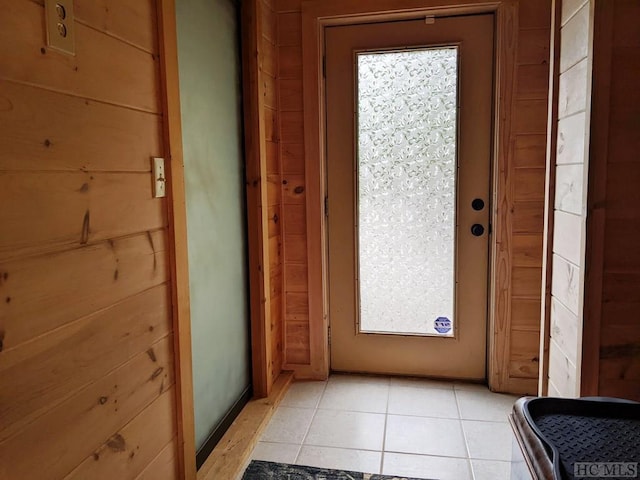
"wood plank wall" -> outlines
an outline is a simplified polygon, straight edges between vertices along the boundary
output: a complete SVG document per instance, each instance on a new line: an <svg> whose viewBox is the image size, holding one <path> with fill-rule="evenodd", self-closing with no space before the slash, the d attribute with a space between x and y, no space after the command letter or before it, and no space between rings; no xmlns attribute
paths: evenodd
<svg viewBox="0 0 640 480"><path fill-rule="evenodd" d="M302 68L301 5L299 0L277 1L278 33L278 66L280 109L279 124L283 190L284 268L284 319L285 341L285 364L287 369L310 364L310 351L307 266L305 173Z"/></svg>
<svg viewBox="0 0 640 480"><path fill-rule="evenodd" d="M283 181L279 147L280 140L279 125L280 114L279 109L277 29L277 16L274 10L273 0L261 0L261 59L261 88L263 88L265 136L266 145L265 156L267 176L269 263L270 286L269 297L270 301L271 353L269 377L272 385L281 372L284 359L283 344L284 327L283 322L283 275L284 265L282 224L283 208L283 201L288 185Z"/></svg>
<svg viewBox="0 0 640 480"><path fill-rule="evenodd" d="M499 287L497 310L507 313L500 325L496 361L502 366L493 379L493 385L499 390L533 394L537 387L542 252L547 104L548 98L551 1L523 0L510 3L516 6L515 24L507 27L518 29L515 41L508 46L515 66L507 79L511 86L507 109L510 113L508 152L507 168L501 174L506 189L499 201L499 213L505 220L498 253L500 265L504 267ZM310 364L310 354L306 234L307 230L304 191L304 135L302 89L301 0L278 0L276 4L278 16L279 83L280 99L280 146L283 180L290 186L283 199L284 223L285 354L286 366L302 372L301 366Z"/></svg>
<svg viewBox="0 0 640 480"><path fill-rule="evenodd" d="M126 0L75 0L76 56L59 54L45 46L43 0L1 0L0 36L0 298L0 479L93 479L176 478L177 447L171 306L168 270L166 201L152 198L150 157L163 155L156 6L153 0L130 2Z"/></svg>
<svg viewBox="0 0 640 480"><path fill-rule="evenodd" d="M502 100L510 103L510 118L501 126L509 132L509 143L505 170L494 173L497 190L496 214L502 227L496 231L496 276L494 314L496 318L496 330L490 334L495 338L496 368L489 384L496 390L523 394L536 392L539 364L539 344L540 324L546 144L551 24L551 1L521 0L517 4L516 24L518 33L515 45L505 47L513 50L515 69L513 79L506 75L504 81L511 85L511 98L507 97Z"/></svg>
<svg viewBox="0 0 640 480"><path fill-rule="evenodd" d="M596 395L611 396L640 400L640 275L639 237L640 227L640 164L638 154L640 147L640 93L638 89L640 78L640 3L632 0L597 0L595 4L594 26L593 79L591 122L591 139L589 177L587 241L587 260L590 267L586 274L585 317L583 363L582 395Z"/></svg>
<svg viewBox="0 0 640 480"><path fill-rule="evenodd" d="M552 396L576 397L580 395L580 346L582 337L583 289L585 265L584 251L586 208L585 176L588 169L588 156L586 149L589 139L588 93L590 27L591 19L589 1L583 0L579 2L563 2L561 18L561 37L559 67L559 87L555 194L552 271L548 387L548 394Z"/></svg>
<svg viewBox="0 0 640 480"><path fill-rule="evenodd" d="M279 377L284 362L283 335L283 262L282 203L283 191L279 145L279 109L277 35L277 20L272 0L250 0L242 4L242 32L245 132L246 175L249 233L249 250L252 328L253 384L254 394L259 397L268 397L274 381Z"/></svg>

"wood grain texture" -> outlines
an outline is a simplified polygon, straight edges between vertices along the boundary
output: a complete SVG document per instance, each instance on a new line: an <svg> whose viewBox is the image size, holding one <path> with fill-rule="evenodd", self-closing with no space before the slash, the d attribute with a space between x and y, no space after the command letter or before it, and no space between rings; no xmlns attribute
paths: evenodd
<svg viewBox="0 0 640 480"><path fill-rule="evenodd" d="M550 389L551 391L551 383L557 391L559 396L567 398L574 398L579 396L578 389L576 383L577 373L576 366L570 362L554 340L551 338L549 352L549 369Z"/></svg>
<svg viewBox="0 0 640 480"><path fill-rule="evenodd" d="M516 134L515 139L513 164L516 168L520 167L535 168L545 168L546 146L547 142L546 135L542 134Z"/></svg>
<svg viewBox="0 0 640 480"><path fill-rule="evenodd" d="M105 442L115 441L114 446L121 450L121 444L116 433L143 411L157 398L173 385L172 350L172 338L168 336L151 345L153 356L144 351L104 376L99 377L85 388L25 426L18 432L0 443L0 457L13 460L3 462L0 471L4 478L36 479L41 477L42 471L46 471L50 478L62 478L81 463L85 458L93 456ZM173 428L174 418L157 418L158 428ZM109 475L109 470L100 470L102 464L97 463L93 474ZM24 455L24 451L31 451L32 455ZM161 446L154 454L160 451ZM96 478L92 476L83 478Z"/></svg>
<svg viewBox="0 0 640 480"><path fill-rule="evenodd" d="M160 108L158 85L158 61L150 54L78 22L75 29L76 56L69 56L46 48L44 41L44 8L35 2L8 2L1 19L0 42L13 48L0 49L0 61L4 66L0 78L42 87L89 99L98 100L150 112L158 113Z"/></svg>
<svg viewBox="0 0 640 480"><path fill-rule="evenodd" d="M584 273L584 222L585 210L584 199L585 169L582 164L588 164L585 154L587 118L585 113L589 103L589 84L587 68L589 68L590 6L588 2L578 13L564 20L560 32L560 45L555 47L558 51L554 68L558 77L558 122L555 137L557 158L553 167L554 184L547 187L554 195L555 216L548 218L549 234L546 260L545 287L545 322L544 355L548 351L549 359L544 359L545 367L543 371L557 390L564 395L574 396L579 394L579 383L581 358L575 353L581 343L582 331L582 285ZM555 360L551 359L551 342L555 347ZM558 369L563 362L573 366L568 369ZM544 390L544 379L541 383Z"/></svg>
<svg viewBox="0 0 640 480"><path fill-rule="evenodd" d="M561 119L568 116L585 110L587 105L588 67L587 59L584 59L559 76L558 97L558 118Z"/></svg>
<svg viewBox="0 0 640 480"><path fill-rule="evenodd" d="M12 203L16 206L11 209L3 209L0 213L0 222L6 229L0 240L0 262L23 255L51 251L64 250L144 231L151 231L166 227L167 221L164 200L153 198L149 173L126 173L120 174L70 172L63 173L51 172L39 173L0 173L0 203L7 204Z"/></svg>
<svg viewBox="0 0 640 480"><path fill-rule="evenodd" d="M590 8L589 4L585 4L562 28L561 45L561 53L559 65L559 70L561 74L584 58L588 56L589 40L589 24Z"/></svg>
<svg viewBox="0 0 640 480"><path fill-rule="evenodd" d="M76 56L64 55L46 47L43 1L8 2L0 19L2 27L0 106L2 203L13 207L0 214L6 227L0 241L0 369L3 375L0 384L0 478L34 479L45 477L59 480L74 471L82 478L135 478L177 435L175 409L163 415L155 406L159 397L175 403L173 318L169 260L167 200L151 198L150 157L168 157L163 133L157 2L145 0L131 4L122 0L76 1ZM132 432L137 418L147 418L134 443L126 443L128 455L109 456L122 448L122 437ZM175 470L164 478L177 478Z"/></svg>
<svg viewBox="0 0 640 480"><path fill-rule="evenodd" d="M175 463L177 476L187 479L193 479L196 471L195 430L194 419L189 280L187 241L186 206L180 101L179 76L177 52L177 37L174 0L159 0L157 11L157 16L160 58L163 121L163 134L165 154L171 159L166 165L169 182L168 186L169 250L172 303L172 315L174 335L174 358L176 385L176 440L177 446Z"/></svg>
<svg viewBox="0 0 640 480"><path fill-rule="evenodd" d="M79 466L66 476L65 480L80 480L89 478L97 480L108 480L114 478L136 478L162 449L165 444L173 437L175 430L175 390L171 388L164 392L145 409L83 461Z"/></svg>
<svg viewBox="0 0 640 480"><path fill-rule="evenodd" d="M585 150L587 138L586 133L587 121L585 112L578 113L564 118L558 122L557 145L557 151L556 160L557 164L568 164L583 163L585 159Z"/></svg>
<svg viewBox="0 0 640 480"><path fill-rule="evenodd" d="M548 395L551 390L551 384L549 380L549 348L551 336L551 308L552 296L551 291L552 273L551 269L553 252L553 240L555 225L554 211L556 167L560 141L558 119L559 62L560 50L561 14L563 6L561 0L552 0L551 17L551 50L549 80L549 105L547 135L548 141L545 154L545 196L543 220L543 248L542 267L543 273L541 289L540 342L539 352L540 363L537 395L542 396Z"/></svg>
<svg viewBox="0 0 640 480"><path fill-rule="evenodd" d="M283 173L298 174L304 174L305 170L304 144L301 140L298 142L290 144L281 143L280 147L280 151Z"/></svg>
<svg viewBox="0 0 640 480"><path fill-rule="evenodd" d="M144 0L133 2L125 0L81 0L74 3L76 20L80 22L122 40L150 53L158 53L158 32L156 20L156 2L152 0Z"/></svg>
<svg viewBox="0 0 640 480"><path fill-rule="evenodd" d="M150 172L150 157L163 154L161 118L157 115L121 108L91 100L87 100L8 81L0 80L0 141L4 147L0 152L0 170L41 171L83 171Z"/></svg>
<svg viewBox="0 0 640 480"><path fill-rule="evenodd" d="M177 441L177 437L174 437L148 465L136 478L136 480L172 480L179 477L178 472L177 454L178 448Z"/></svg>
<svg viewBox="0 0 640 480"><path fill-rule="evenodd" d="M513 330L511 333L511 342L510 340L511 351L509 365L509 373L510 377L537 380L539 367L539 331L527 331Z"/></svg>
<svg viewBox="0 0 640 480"><path fill-rule="evenodd" d="M164 284L129 298L113 306L67 325L35 340L6 351L0 358L0 373L6 380L0 384L0 411L3 421L0 439L4 439L20 426L24 425L77 392L81 388L142 352L155 356L154 349L148 347L171 333L171 325L168 287ZM32 395L34 391L40 392L37 396ZM47 365L47 369L43 371L42 365Z"/></svg>
<svg viewBox="0 0 640 480"><path fill-rule="evenodd" d="M270 278L268 274L269 256L267 171L266 160L266 120L264 102L260 92L261 73L259 63L262 41L260 15L262 3L256 0L242 3L241 17L242 35L243 89L246 177L250 297L252 368L254 394L259 397L267 396L271 387L268 369L271 363L270 314L270 300L268 295Z"/></svg>
<svg viewBox="0 0 640 480"><path fill-rule="evenodd" d="M74 249L59 253L14 260L0 264L3 280L0 286L0 292L5 301L0 303L0 327L4 333L3 350L7 350L47 332L113 304L131 295L167 281L166 236L165 231L155 231Z"/></svg>
<svg viewBox="0 0 640 480"><path fill-rule="evenodd" d="M286 184L283 178L278 146L282 138L282 123L281 119L279 78L277 78L279 55L277 43L278 31L278 20L271 1L263 1L259 14L262 27L258 63L261 67L260 73L263 84L267 86L267 91L264 97L266 130L263 135L266 141L265 158L261 161L267 164L268 180L267 198L269 206L278 206L281 216L285 210L284 199ZM281 372L284 359L283 348L284 319L283 314L283 292L284 284L283 267L284 259L282 222L275 222L275 233L269 239L269 317L270 337L269 341L270 355L267 375L269 383L273 384ZM271 226L271 216L269 211L269 233L274 230Z"/></svg>
<svg viewBox="0 0 640 480"><path fill-rule="evenodd" d="M514 298L512 301L512 330L529 331L538 331L540 328L540 302L535 299L530 299Z"/></svg>

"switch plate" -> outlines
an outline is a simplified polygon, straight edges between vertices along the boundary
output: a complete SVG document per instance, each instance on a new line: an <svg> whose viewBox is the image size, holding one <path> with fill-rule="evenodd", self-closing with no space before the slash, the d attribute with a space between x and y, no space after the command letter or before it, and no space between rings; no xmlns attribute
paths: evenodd
<svg viewBox="0 0 640 480"><path fill-rule="evenodd" d="M166 180L164 162L164 158L153 157L152 162L153 167L152 169L154 189L154 197L157 198L166 197Z"/></svg>
<svg viewBox="0 0 640 480"><path fill-rule="evenodd" d="M71 55L75 55L73 0L45 0L45 8L47 45L52 48Z"/></svg>

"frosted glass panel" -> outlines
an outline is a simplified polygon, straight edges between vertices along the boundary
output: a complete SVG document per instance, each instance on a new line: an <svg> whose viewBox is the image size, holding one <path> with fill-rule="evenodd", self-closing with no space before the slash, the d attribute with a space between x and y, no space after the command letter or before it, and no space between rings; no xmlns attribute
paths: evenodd
<svg viewBox="0 0 640 480"><path fill-rule="evenodd" d="M239 7L234 0L177 0L176 5L180 87L188 243L190 305L195 431L198 466L202 463L224 431L227 417L240 400L247 395L251 385L251 370L245 216L244 171L241 94L242 90L239 35Z"/></svg>
<svg viewBox="0 0 640 480"><path fill-rule="evenodd" d="M360 313L360 331L369 332L453 336L455 281L456 150L458 58L457 46L432 49L377 53L361 53L357 55L358 101L358 218Z"/></svg>

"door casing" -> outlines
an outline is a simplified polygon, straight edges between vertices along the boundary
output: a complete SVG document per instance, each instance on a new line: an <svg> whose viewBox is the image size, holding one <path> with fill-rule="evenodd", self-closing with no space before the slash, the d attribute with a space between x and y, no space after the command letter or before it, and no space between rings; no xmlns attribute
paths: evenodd
<svg viewBox="0 0 640 480"><path fill-rule="evenodd" d="M494 15L476 15L451 16L435 20L434 25L425 25L423 20L375 23L334 27L327 34L326 86L327 92L327 138L329 155L327 159L328 207L331 211L328 216L328 257L331 280L329 287L331 305L329 322L333 337L330 350L332 370L435 376L449 378L465 378L479 381L485 378L486 353L487 249L491 235L488 230L480 239L472 236L468 229L472 223L487 224L489 205L479 212L471 209L471 200L476 197L489 201L493 96ZM455 316L455 336L450 338L416 335L384 335L360 332L356 334L352 321L358 318L357 233L353 233L353 225L357 224L356 176L353 163L356 152L357 120L350 118L354 102L355 74L347 65L354 58L349 56L352 47L357 46L356 51L413 50L438 45L459 45L458 122L456 193L456 260L455 277L459 295Z"/></svg>
<svg viewBox="0 0 640 480"><path fill-rule="evenodd" d="M496 172L507 171L511 155L509 151L510 125L513 116L512 105L512 79L515 74L516 51L513 45L517 38L518 0L379 0L373 8L369 2L337 0L308 0L302 4L302 35L304 122L304 146L305 158L309 311L309 331L310 365L293 366L297 378L326 379L329 373L328 324L327 311L326 240L324 206L325 198L324 95L322 74L324 35L324 27L332 25L366 23L372 21L387 21L434 15L457 15L481 13L494 13L496 17L496 56L494 66L494 96L495 100L493 143L493 175L491 221L494 234L490 247L490 289L488 327L488 360L487 377L490 388L497 391L503 390L512 383L508 371L508 336L510 320L508 308L503 305L509 298L511 286L509 276L497 255L501 251L500 243L505 241L510 227L510 219L496 214L496 207L500 201L506 201L510 184L508 180Z"/></svg>

